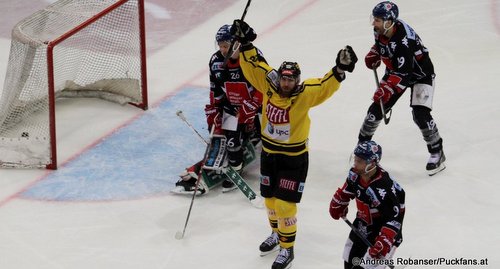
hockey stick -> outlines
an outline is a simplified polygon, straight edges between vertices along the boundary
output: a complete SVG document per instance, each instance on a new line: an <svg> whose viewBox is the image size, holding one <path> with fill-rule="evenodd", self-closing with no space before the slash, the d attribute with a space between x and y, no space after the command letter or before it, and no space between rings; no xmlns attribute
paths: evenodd
<svg viewBox="0 0 500 269"><path fill-rule="evenodd" d="M195 189L192 196L188 212L186 218L183 230L182 232L178 231L176 232L175 237L176 239L180 240L184 238L185 233L192 209L194 201L202 176L202 169L200 169L198 173L198 175L197 180L195 185ZM205 151L204 156L202 163L202 164L206 162L208 155L210 147L210 143L207 142L207 147ZM214 128L215 127L212 127L211 134L213 134ZM182 110L181 113L182 115Z"/></svg>
<svg viewBox="0 0 500 269"><path fill-rule="evenodd" d="M363 234L354 226L350 220L348 220L344 215L342 218L344 221L352 230L368 247L372 247L373 245L373 244L369 242L367 238L363 236ZM388 267L392 269L395 268L393 265L387 265Z"/></svg>
<svg viewBox="0 0 500 269"><path fill-rule="evenodd" d="M204 143L209 144L209 143L196 129L192 126L184 115L182 110L180 110L176 112L176 115L184 122L185 122L192 131L197 134L197 135Z"/></svg>
<svg viewBox="0 0 500 269"><path fill-rule="evenodd" d="M391 118L392 113L392 109L389 109L388 113L387 115L381 98L380 100L380 105L384 121L385 124L387 125L389 122ZM380 86L380 84L378 76L377 69L375 68L373 68L373 70L377 87L378 89Z"/></svg>
<svg viewBox="0 0 500 269"><path fill-rule="evenodd" d="M230 44L230 46L225 59L224 58L223 66L226 67L229 60L236 49L234 48L235 44L235 40L233 39ZM251 0L248 0L242 15L241 20L242 21L245 19L248 9L251 3Z"/></svg>
<svg viewBox="0 0 500 269"><path fill-rule="evenodd" d="M229 166L221 170L238 188L241 192L245 195L252 205L258 208L263 208L263 200L261 197L257 196L255 192L237 172ZM181 110L175 112L177 116L188 125L207 146L207 148L210 148L210 142L206 141L201 135L189 122ZM213 134L211 132L211 137Z"/></svg>

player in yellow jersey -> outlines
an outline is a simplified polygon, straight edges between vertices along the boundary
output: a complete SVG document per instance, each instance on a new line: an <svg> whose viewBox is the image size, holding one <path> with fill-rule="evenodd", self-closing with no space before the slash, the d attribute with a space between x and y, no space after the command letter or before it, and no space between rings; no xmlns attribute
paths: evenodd
<svg viewBox="0 0 500 269"><path fill-rule="evenodd" d="M309 109L322 103L334 94L340 86L340 82L345 79L345 71L352 72L358 59L349 45L337 53L336 66L331 69L321 78L312 78L300 81L300 69L298 63L285 61L277 71L259 59L257 50L251 43L257 36L253 29L246 23L240 20L235 20L232 29L232 33L241 44L240 65L247 80L263 95L261 127L262 150L261 157L261 179L260 188L261 194L264 198L272 233L260 246L261 257L279 249L281 249L271 268L276 269L289 268L294 257L293 249L296 233L296 216L297 208L296 204L300 202L304 188L308 169L308 148L307 144L310 128Z"/></svg>

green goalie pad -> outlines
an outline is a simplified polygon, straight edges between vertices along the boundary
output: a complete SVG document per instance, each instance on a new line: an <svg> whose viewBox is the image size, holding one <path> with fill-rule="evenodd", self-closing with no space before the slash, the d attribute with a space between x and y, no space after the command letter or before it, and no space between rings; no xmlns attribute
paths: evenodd
<svg viewBox="0 0 500 269"><path fill-rule="evenodd" d="M223 164L227 154L225 148L225 138L221 137L213 137L217 141L212 141L212 145L210 150L209 157L205 165L202 170L202 178L206 186L211 189L221 184L227 178L226 174L222 171L224 165ZM243 144L244 149L243 152L243 168L253 162L256 158L256 154L255 149L252 143L247 140L245 140Z"/></svg>

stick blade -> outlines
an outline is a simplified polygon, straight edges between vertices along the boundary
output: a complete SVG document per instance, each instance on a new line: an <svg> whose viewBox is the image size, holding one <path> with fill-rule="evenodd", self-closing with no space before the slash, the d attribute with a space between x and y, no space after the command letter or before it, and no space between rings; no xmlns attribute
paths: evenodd
<svg viewBox="0 0 500 269"><path fill-rule="evenodd" d="M258 196L257 195L254 199L250 200L250 203L255 207L260 209L264 208L264 199L262 197Z"/></svg>
<svg viewBox="0 0 500 269"><path fill-rule="evenodd" d="M175 235L175 239L180 240L182 240L184 236L184 235L181 231L177 231Z"/></svg>

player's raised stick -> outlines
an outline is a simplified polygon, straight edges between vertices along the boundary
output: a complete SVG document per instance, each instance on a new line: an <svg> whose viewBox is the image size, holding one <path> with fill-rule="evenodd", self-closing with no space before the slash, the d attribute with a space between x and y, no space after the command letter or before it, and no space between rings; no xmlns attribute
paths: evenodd
<svg viewBox="0 0 500 269"><path fill-rule="evenodd" d="M231 42L229 49L223 63L223 66L226 67L229 60L234 52L237 48L234 48L236 40L233 39ZM242 15L241 20L242 21L245 19L248 9L251 3L251 0L248 0Z"/></svg>

